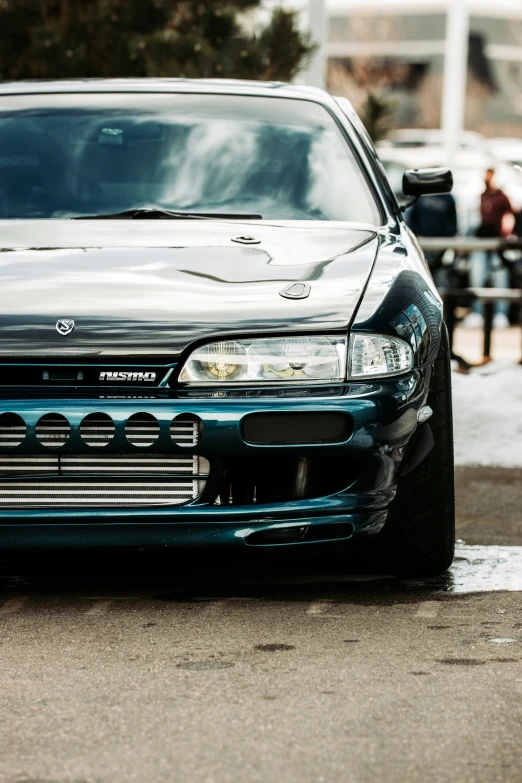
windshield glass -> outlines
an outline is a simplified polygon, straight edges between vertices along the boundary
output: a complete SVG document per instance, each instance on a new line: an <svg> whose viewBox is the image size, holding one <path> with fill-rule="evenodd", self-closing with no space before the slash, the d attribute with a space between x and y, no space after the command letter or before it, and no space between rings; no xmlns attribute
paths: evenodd
<svg viewBox="0 0 522 783"><path fill-rule="evenodd" d="M310 101L263 97L139 93L77 94L6 96L0 97L0 218L51 218L101 215L146 207L208 213L259 214L265 219L314 220L339 220L374 224L380 222L376 204L351 149L327 109Z"/></svg>

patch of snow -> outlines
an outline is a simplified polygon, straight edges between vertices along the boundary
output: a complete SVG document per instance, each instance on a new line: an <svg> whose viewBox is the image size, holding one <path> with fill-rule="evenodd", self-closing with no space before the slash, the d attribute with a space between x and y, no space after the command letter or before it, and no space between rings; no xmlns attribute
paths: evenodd
<svg viewBox="0 0 522 783"><path fill-rule="evenodd" d="M518 639L508 638L491 638L493 639L488 639L489 642L494 643L502 644L507 643L515 643L519 641Z"/></svg>
<svg viewBox="0 0 522 783"><path fill-rule="evenodd" d="M505 467L522 467L522 366L506 362L493 362L479 368L473 368L468 376L452 372L453 396L455 465Z"/></svg>

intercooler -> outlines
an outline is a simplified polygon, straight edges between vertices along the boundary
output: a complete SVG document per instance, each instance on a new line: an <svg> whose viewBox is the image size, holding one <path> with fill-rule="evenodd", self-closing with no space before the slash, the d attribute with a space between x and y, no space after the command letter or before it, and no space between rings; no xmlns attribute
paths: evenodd
<svg viewBox="0 0 522 783"><path fill-rule="evenodd" d="M0 508L94 508L178 505L197 499L204 488L209 471L209 462L199 455L163 450L156 452L151 449L160 435L160 423L149 413L137 413L127 419L124 435L131 448L125 451L104 453L103 449L112 441L115 431L114 422L107 414L88 414L80 424L79 432L85 451L63 450L71 435L69 420L61 414L45 414L36 424L33 436L28 433L25 420L16 413L0 415ZM172 442L185 448L198 445L199 425L188 417L178 417L171 422L168 433ZM17 448L23 443L29 451L32 436L45 449L44 453L28 453Z"/></svg>
<svg viewBox="0 0 522 783"><path fill-rule="evenodd" d="M0 455L0 507L126 507L152 505L177 505L193 500L200 494L205 482L204 476L208 474L208 461L196 455L153 454L149 455L121 454L100 455L70 454L46 456L19 454L15 455Z"/></svg>

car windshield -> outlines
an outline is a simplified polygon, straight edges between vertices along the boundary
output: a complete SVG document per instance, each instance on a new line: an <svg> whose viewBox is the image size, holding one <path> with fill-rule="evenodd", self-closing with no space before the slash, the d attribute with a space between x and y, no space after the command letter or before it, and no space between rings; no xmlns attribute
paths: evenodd
<svg viewBox="0 0 522 783"><path fill-rule="evenodd" d="M0 218L54 218L102 215L147 207L186 212L259 215L270 220L336 220L375 224L380 222L377 206L350 146L326 108L311 101L280 98L168 93L76 93L2 96L0 100Z"/></svg>

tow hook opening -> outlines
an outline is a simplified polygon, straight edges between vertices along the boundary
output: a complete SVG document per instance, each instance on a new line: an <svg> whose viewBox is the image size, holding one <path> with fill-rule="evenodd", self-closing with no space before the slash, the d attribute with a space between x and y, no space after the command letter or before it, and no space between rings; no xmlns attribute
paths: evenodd
<svg viewBox="0 0 522 783"><path fill-rule="evenodd" d="M250 533L245 539L245 543L250 546L278 546L291 544L316 543L349 539L353 534L353 525L349 523L334 523L332 524L304 525L292 525L270 528Z"/></svg>

